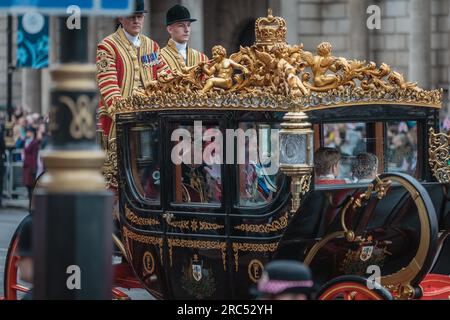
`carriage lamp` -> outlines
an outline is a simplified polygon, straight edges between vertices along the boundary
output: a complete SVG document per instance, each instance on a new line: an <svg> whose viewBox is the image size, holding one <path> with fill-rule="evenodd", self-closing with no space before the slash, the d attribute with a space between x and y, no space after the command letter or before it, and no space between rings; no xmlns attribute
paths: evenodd
<svg viewBox="0 0 450 320"><path fill-rule="evenodd" d="M303 112L297 111L287 113L283 118L283 122L279 133L280 137L280 154L279 158L280 164L280 171L291 178L291 184L290 188L292 196L290 214L294 214L299 210L301 198L309 189L313 167L313 131L311 128L311 124L307 122L308 116Z"/></svg>

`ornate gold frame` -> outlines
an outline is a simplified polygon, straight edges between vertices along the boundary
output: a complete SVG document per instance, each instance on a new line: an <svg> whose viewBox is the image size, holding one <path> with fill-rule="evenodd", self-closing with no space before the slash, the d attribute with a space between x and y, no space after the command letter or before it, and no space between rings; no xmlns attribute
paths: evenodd
<svg viewBox="0 0 450 320"><path fill-rule="evenodd" d="M168 238L169 256L170 262L170 266L174 265L172 261L173 251L173 247L191 248L209 250L220 250L222 255L223 268L226 272L226 246L227 246L226 242L214 241L189 240L174 238Z"/></svg>
<svg viewBox="0 0 450 320"><path fill-rule="evenodd" d="M123 232L123 236L127 239L130 239L141 243L154 245L158 246L160 253L160 257L161 265L163 262L163 237L147 236L135 233L124 226L122 228Z"/></svg>
<svg viewBox="0 0 450 320"><path fill-rule="evenodd" d="M450 183L450 134L440 133L435 133L434 128L429 128L429 162L431 170L435 178L441 183Z"/></svg>
<svg viewBox="0 0 450 320"><path fill-rule="evenodd" d="M279 242L277 241L278 242L270 243L240 243L236 242L232 243L232 247L234 256L235 264L235 271L237 272L239 269L239 251L250 252L275 252L278 246Z"/></svg>
<svg viewBox="0 0 450 320"><path fill-rule="evenodd" d="M286 212L275 220L274 219L271 223L259 224L240 224L234 227L235 230L239 230L245 232L262 233L266 233L275 232L283 230L287 227L289 220L289 216L288 212Z"/></svg>

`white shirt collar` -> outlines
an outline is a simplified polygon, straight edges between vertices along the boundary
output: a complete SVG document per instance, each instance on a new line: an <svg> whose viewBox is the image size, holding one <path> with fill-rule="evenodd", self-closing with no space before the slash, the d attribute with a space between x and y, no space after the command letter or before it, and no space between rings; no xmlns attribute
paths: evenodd
<svg viewBox="0 0 450 320"><path fill-rule="evenodd" d="M136 47L140 47L140 40L139 33L137 36L133 36L130 34L124 29L124 31L125 35L130 42Z"/></svg>
<svg viewBox="0 0 450 320"><path fill-rule="evenodd" d="M332 174L328 174L326 175L319 175L317 178L317 180L334 180L337 178Z"/></svg>
<svg viewBox="0 0 450 320"><path fill-rule="evenodd" d="M187 43L182 43L182 44L175 41L174 40L177 49L179 53L183 56L184 60L186 60L187 56Z"/></svg>

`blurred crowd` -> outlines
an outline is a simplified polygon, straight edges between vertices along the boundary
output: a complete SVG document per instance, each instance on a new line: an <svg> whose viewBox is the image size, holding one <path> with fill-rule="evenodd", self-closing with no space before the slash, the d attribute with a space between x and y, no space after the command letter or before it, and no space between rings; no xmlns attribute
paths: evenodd
<svg viewBox="0 0 450 320"><path fill-rule="evenodd" d="M13 135L14 147L10 155L10 162L21 162L23 166L22 178L23 186L27 188L29 196L37 178L44 170L41 158L41 151L47 147L49 141L48 124L48 115L41 115L37 113L32 113L20 106L14 110L11 119L13 126ZM1 116L2 121L3 141L3 145L5 140L4 125L7 116L3 113ZM1 152L4 154L5 150Z"/></svg>
<svg viewBox="0 0 450 320"><path fill-rule="evenodd" d="M417 160L417 123L414 121L398 121L394 122L388 122L386 133L386 142L385 146L386 150L385 160L388 172L403 172L413 175L416 168ZM363 123L342 123L338 124L324 124L324 146L337 149L341 153L340 170L340 178L345 179L351 177L351 168L352 162L356 156L367 151L366 125Z"/></svg>

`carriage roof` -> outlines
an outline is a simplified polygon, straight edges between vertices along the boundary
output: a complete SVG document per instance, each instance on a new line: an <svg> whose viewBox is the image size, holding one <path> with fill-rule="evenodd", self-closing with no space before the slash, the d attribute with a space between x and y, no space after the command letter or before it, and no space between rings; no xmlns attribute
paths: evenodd
<svg viewBox="0 0 450 320"><path fill-rule="evenodd" d="M234 73L230 78L230 87L218 88L205 92L205 83L206 75L202 67L198 65L181 72L176 72L173 78L152 84L149 88L117 103L111 112L120 114L147 111L175 110L180 111L223 110L274 111L284 112L295 111L310 111L317 116L322 111L349 107L361 109L364 107L376 105L379 110L385 110L392 113L392 108L382 107L387 105L397 107L400 112L414 112L423 108L434 109L441 109L442 89L426 90L418 87L416 83L408 82L403 75L393 70L385 62L378 66L374 63L332 56L332 45L327 42L319 43L316 54L305 50L302 45L288 45L285 39L287 31L285 20L279 17L273 17L270 9L267 17L257 19L255 25L256 43L250 47L242 47L228 58L240 67L234 67ZM222 48L216 45L212 51Z"/></svg>

